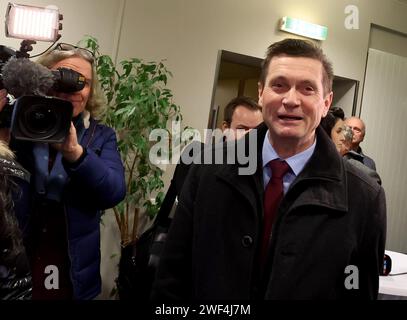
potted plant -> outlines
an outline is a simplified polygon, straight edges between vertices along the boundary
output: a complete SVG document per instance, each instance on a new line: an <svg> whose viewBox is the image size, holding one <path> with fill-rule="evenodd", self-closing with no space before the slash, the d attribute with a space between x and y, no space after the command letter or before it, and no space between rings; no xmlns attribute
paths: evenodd
<svg viewBox="0 0 407 320"><path fill-rule="evenodd" d="M124 259L131 259L137 239L138 222L142 213L151 219L155 216L162 202L164 184L162 179L163 171L159 166L150 162L149 155L152 144L149 138L152 130L157 129L167 130L170 139L174 138L167 128L171 120L180 121L182 117L179 106L173 103L171 90L166 87L168 78L172 75L165 66L163 61L155 62L148 62L135 58L121 61L118 66L115 66L110 56L101 54L99 50L98 40L93 37L87 35L80 43L82 47L88 48L94 53L98 77L107 102L107 110L103 116L102 122L116 130L119 150L126 170L127 193L125 200L113 209L121 237L121 259L119 265L119 278L125 264ZM153 195L155 201L150 200ZM121 295L119 283L119 296Z"/></svg>

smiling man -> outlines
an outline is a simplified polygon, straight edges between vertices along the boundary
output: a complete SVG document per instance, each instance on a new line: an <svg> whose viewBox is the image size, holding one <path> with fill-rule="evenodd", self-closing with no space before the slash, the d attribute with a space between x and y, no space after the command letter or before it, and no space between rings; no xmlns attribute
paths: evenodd
<svg viewBox="0 0 407 320"><path fill-rule="evenodd" d="M379 274L383 266L386 224L386 208L384 191L377 183L342 159L331 140L318 126L332 103L332 66L320 48L310 42L296 39L287 39L271 45L263 62L259 88L259 103L263 109L264 123L252 130L236 143L247 146L252 140L257 141L257 171L252 175L239 175L239 162L221 164L192 166L182 191L178 207L165 246L154 287L153 298L171 299L377 299ZM225 152L231 147L224 144Z"/></svg>

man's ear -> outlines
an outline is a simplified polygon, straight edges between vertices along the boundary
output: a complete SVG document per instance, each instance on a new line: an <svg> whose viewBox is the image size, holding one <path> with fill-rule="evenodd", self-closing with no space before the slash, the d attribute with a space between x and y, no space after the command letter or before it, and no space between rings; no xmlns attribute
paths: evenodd
<svg viewBox="0 0 407 320"><path fill-rule="evenodd" d="M262 98L264 87L264 85L260 82L258 82L258 104L261 106L263 106L262 102Z"/></svg>
<svg viewBox="0 0 407 320"><path fill-rule="evenodd" d="M332 91L326 95L324 99L324 108L322 116L323 119L327 114L329 110L333 100L333 93Z"/></svg>
<svg viewBox="0 0 407 320"><path fill-rule="evenodd" d="M221 127L222 131L223 132L227 129L229 128L229 124L225 121L223 121L222 124L222 129Z"/></svg>

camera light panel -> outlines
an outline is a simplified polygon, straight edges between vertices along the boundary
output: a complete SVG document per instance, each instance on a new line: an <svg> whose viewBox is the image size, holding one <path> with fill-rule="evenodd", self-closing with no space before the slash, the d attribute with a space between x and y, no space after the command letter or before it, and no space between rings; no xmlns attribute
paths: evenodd
<svg viewBox="0 0 407 320"><path fill-rule="evenodd" d="M48 41L52 42L57 40L59 28L59 10L55 7L39 7L9 3L8 5L6 17L6 36L9 37L30 40Z"/></svg>

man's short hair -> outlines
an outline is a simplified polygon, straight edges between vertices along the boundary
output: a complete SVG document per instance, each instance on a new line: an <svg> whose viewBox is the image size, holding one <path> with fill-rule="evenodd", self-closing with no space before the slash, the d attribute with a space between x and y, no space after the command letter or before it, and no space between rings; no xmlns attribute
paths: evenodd
<svg viewBox="0 0 407 320"><path fill-rule="evenodd" d="M226 106L224 110L224 114L223 121L225 121L228 125L229 127L231 124L233 115L235 110L238 106L242 106L252 111L262 111L262 109L256 101L255 101L251 98L244 96L240 96L231 100Z"/></svg>
<svg viewBox="0 0 407 320"><path fill-rule="evenodd" d="M323 66L323 79L324 95L332 91L333 76L334 77L332 64L325 55L320 47L310 41L298 39L284 39L284 40L274 43L268 47L266 57L262 63L262 68L260 78L260 84L264 87L268 71L268 68L273 57L283 56L312 58L321 62Z"/></svg>

